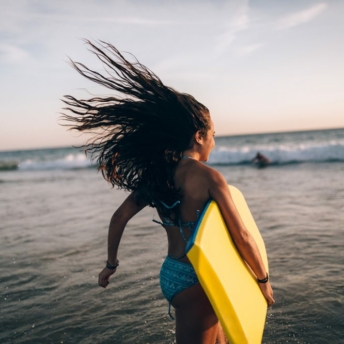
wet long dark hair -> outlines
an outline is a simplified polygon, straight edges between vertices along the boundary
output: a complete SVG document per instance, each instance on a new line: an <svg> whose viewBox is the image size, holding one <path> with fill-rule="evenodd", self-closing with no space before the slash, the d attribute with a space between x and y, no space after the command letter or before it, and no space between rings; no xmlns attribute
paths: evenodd
<svg viewBox="0 0 344 344"><path fill-rule="evenodd" d="M95 97L88 99L78 99L67 94L62 100L68 106L63 109L69 112L62 115L65 125L82 132L90 132L94 134L92 139L82 146L87 154L96 159L104 178L114 186L133 192L138 203L156 207L160 213L169 216L172 211L162 206L161 201L167 204L171 204L182 198L180 191L175 187L173 179L175 168L184 151L190 148L192 144L191 138L199 129L204 136L210 127L210 118L208 109L189 94L180 93L172 88L165 86L162 82L153 72L143 65L132 54L133 62L129 62L113 45L102 41L96 44L86 40L92 51L105 66L105 75L90 69L82 63L71 61L73 67L82 75L89 79L114 91L114 95L107 97Z"/></svg>

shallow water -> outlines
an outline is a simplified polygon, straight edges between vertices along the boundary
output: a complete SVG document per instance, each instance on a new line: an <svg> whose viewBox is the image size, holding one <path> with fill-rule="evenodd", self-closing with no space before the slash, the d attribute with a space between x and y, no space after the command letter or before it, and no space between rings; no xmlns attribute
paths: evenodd
<svg viewBox="0 0 344 344"><path fill-rule="evenodd" d="M106 235L110 216L125 196L124 192L111 189L93 169L76 170L28 171L3 171L0 176L0 237L1 243L0 266L0 315L0 343L174 343L174 323L167 317L167 303L163 298L159 287L158 272L166 251L166 239L163 229L151 222L155 210L148 208L141 212L127 225L119 251L120 267L106 290L97 286L97 278L106 258ZM265 240L269 258L271 278L277 302L268 313L263 343L344 343L344 316L343 307L344 276L343 271L344 255L342 247L344 240L344 163L306 163L298 165L274 166L260 170L249 166L217 166L229 182L242 190Z"/></svg>
<svg viewBox="0 0 344 344"><path fill-rule="evenodd" d="M97 277L105 262L107 229L112 213L125 197L125 192L111 189L81 153L73 148L60 148L0 153L0 343L174 343L174 324L167 315L167 304L160 291L158 273L167 248L166 236L163 229L151 221L154 213L154 209L145 209L127 225L119 252L120 266L106 291L97 285ZM344 314L343 310L344 278L343 270L344 214L344 129L333 130L241 136L216 138L217 146L210 159L224 175L229 183L238 187L244 194L263 236L268 252L271 278L277 303L268 312L263 342L267 344L278 343L344 343ZM249 162L258 150L274 161L267 169L255 169Z"/></svg>

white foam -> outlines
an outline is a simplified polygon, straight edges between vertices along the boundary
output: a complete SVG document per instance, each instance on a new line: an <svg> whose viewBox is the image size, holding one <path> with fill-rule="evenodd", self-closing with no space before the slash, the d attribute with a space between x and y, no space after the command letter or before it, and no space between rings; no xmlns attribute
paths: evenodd
<svg viewBox="0 0 344 344"><path fill-rule="evenodd" d="M19 164L19 170L51 170L62 169L64 170L80 168L87 168L92 166L91 162L84 154L78 153L80 154L69 154L64 157L65 158L53 160L37 161L30 159L24 161Z"/></svg>
<svg viewBox="0 0 344 344"><path fill-rule="evenodd" d="M284 164L308 162L317 162L344 161L344 140L331 140L331 141L319 143L284 143L251 144L253 145L246 144L240 147L234 145L230 147L225 145L218 145L210 155L209 164L215 164L232 165L249 164L256 155L258 151L271 160L272 164ZM18 164L18 170L54 170L61 169L63 170L89 168L93 165L90 160L83 153L77 152L65 152L58 156L57 155L47 154L24 160Z"/></svg>
<svg viewBox="0 0 344 344"><path fill-rule="evenodd" d="M344 161L344 142L332 141L331 142L322 144L301 144L289 146L284 144L273 146L259 146L249 147L245 146L240 148L229 148L224 146L216 148L210 155L209 164L249 164L258 152L264 155L272 161L272 163L281 164L308 162L319 162L340 161Z"/></svg>

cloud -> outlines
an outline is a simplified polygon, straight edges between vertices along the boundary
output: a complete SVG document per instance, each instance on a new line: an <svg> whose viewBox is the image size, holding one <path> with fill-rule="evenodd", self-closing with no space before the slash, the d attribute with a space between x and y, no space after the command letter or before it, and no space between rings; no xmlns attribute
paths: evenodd
<svg viewBox="0 0 344 344"><path fill-rule="evenodd" d="M239 51L241 55L246 55L250 54L264 46L264 44L260 43L255 43L257 44L253 44L242 47Z"/></svg>
<svg viewBox="0 0 344 344"><path fill-rule="evenodd" d="M297 12L280 19L277 24L277 28L280 29L287 29L310 21L322 13L328 6L326 3L321 3L316 5L315 5L305 10Z"/></svg>
<svg viewBox="0 0 344 344"><path fill-rule="evenodd" d="M14 45L6 44L0 44L0 60L5 62L14 63L20 62L27 59L29 55L26 51L19 47Z"/></svg>
<svg viewBox="0 0 344 344"><path fill-rule="evenodd" d="M103 22L110 22L123 24L134 25L155 26L168 25L172 24L176 24L177 22L169 20L161 20L149 19L137 17L97 17L95 18L80 18L78 19L82 21Z"/></svg>
<svg viewBox="0 0 344 344"><path fill-rule="evenodd" d="M236 14L234 18L227 21L229 21L224 32L219 35L216 39L217 43L215 47L215 52L219 55L223 53L232 43L237 37L238 33L244 30L248 29L250 21L248 14L249 8L247 4L245 4L237 10Z"/></svg>
<svg viewBox="0 0 344 344"><path fill-rule="evenodd" d="M195 57L188 55L175 55L175 56L159 61L153 68L153 70L157 71L157 73L161 73L179 68L180 66L185 65L193 59Z"/></svg>

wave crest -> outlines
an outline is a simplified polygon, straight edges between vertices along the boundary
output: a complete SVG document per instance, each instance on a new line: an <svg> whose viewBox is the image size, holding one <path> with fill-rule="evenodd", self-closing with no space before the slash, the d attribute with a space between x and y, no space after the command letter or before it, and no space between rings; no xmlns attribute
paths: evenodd
<svg viewBox="0 0 344 344"><path fill-rule="evenodd" d="M237 165L250 164L258 151L270 159L272 164L279 165L295 163L314 162L327 162L344 161L344 143L334 142L329 142L331 143L312 145L308 144L300 144L296 146L292 146L282 145L270 147L266 146L256 147L250 147L246 146L239 148L230 148L223 146L218 147L210 154L209 164L214 165Z"/></svg>

